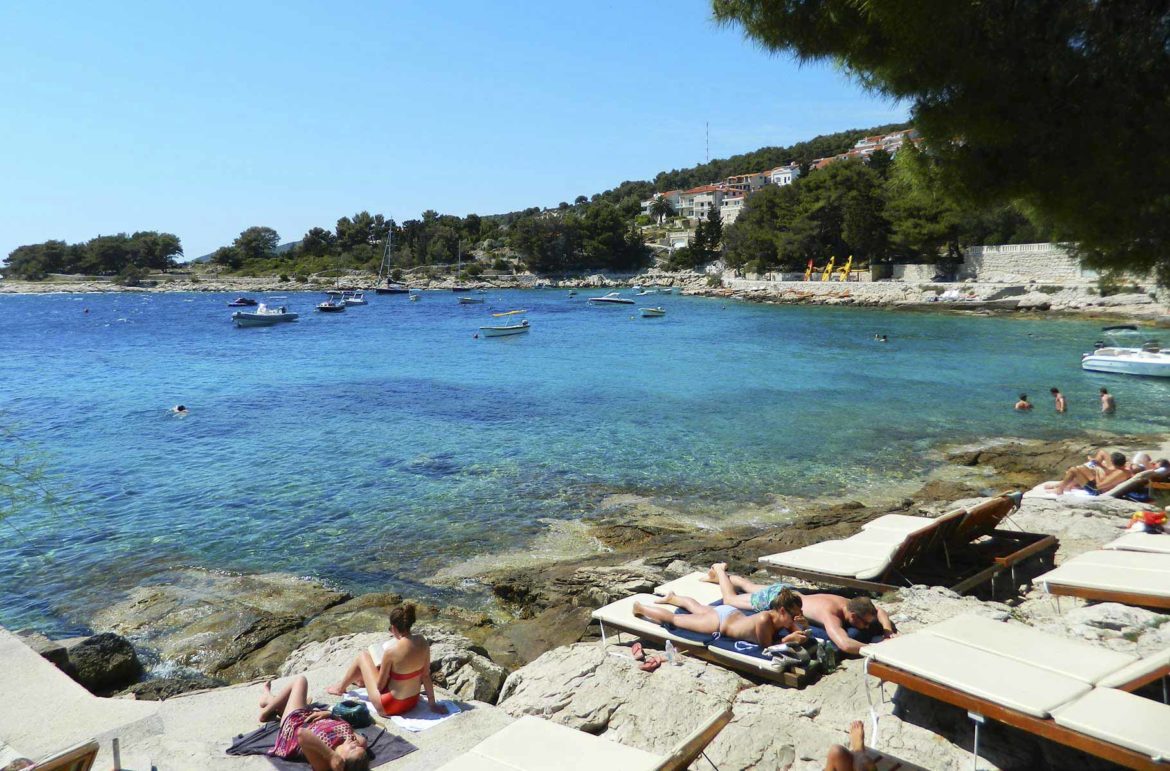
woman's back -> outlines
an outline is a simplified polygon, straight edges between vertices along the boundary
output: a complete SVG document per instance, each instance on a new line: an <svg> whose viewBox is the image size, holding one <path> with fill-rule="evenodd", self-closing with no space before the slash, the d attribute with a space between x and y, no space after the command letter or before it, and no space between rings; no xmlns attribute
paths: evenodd
<svg viewBox="0 0 1170 771"><path fill-rule="evenodd" d="M423 673L429 669L430 661L429 645L425 638L416 633L396 640L393 646L386 651L382 666L389 666L390 672L386 690L397 698L407 698L418 694L421 689L421 680Z"/></svg>

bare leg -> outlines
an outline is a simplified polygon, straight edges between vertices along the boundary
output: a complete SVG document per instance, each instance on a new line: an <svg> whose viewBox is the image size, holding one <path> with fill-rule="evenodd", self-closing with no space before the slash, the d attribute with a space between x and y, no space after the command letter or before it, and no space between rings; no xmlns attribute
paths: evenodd
<svg viewBox="0 0 1170 771"><path fill-rule="evenodd" d="M877 767L872 759L865 754L864 735L864 724L858 720L852 722L850 726L850 736L848 749L838 744L831 747L827 755L825 771L872 771Z"/></svg>
<svg viewBox="0 0 1170 771"><path fill-rule="evenodd" d="M698 605L698 611L686 614L675 614L663 608L659 608L652 605L648 606L635 602L633 606L634 616L642 616L662 624L669 623L679 628L706 634L713 634L719 630L719 618L713 607Z"/></svg>
<svg viewBox="0 0 1170 771"><path fill-rule="evenodd" d="M342 679L335 685L327 687L326 692L338 696L344 695L346 690L350 685L365 686L366 684L363 674L362 663L364 657L372 661L372 659L367 651L362 651L347 669ZM375 672L378 670L375 665Z"/></svg>
<svg viewBox="0 0 1170 771"><path fill-rule="evenodd" d="M262 696L259 705L262 709L268 706L272 699L271 684L271 680L264 683Z"/></svg>
<svg viewBox="0 0 1170 771"><path fill-rule="evenodd" d="M710 606L705 605L692 598L680 595L670 591L666 596L656 599L654 603L671 605L685 610L692 614L700 613L704 609L711 610Z"/></svg>
<svg viewBox="0 0 1170 771"><path fill-rule="evenodd" d="M1070 489L1077 487L1081 487L1089 481L1096 479L1093 470L1083 466L1076 466L1069 469L1059 485L1055 488L1056 494L1062 494Z"/></svg>
<svg viewBox="0 0 1170 771"><path fill-rule="evenodd" d="M271 687L269 682L264 685L269 696L260 713L259 722L267 722L273 718L307 705L307 697L308 685L307 680L303 675L299 675L275 695L271 695Z"/></svg>
<svg viewBox="0 0 1170 771"><path fill-rule="evenodd" d="M723 603L742 610L753 610L751 599L751 593L754 589L742 594L738 591L732 580L733 577L726 572L726 563L717 563L712 566L709 575L714 574L720 587ZM735 577L743 581L742 577Z"/></svg>
<svg viewBox="0 0 1170 771"><path fill-rule="evenodd" d="M370 703L380 715L385 716L381 698L382 695L378 687L380 672L372 657L368 651L362 651L355 662L360 670L360 675L364 683Z"/></svg>
<svg viewBox="0 0 1170 771"><path fill-rule="evenodd" d="M841 745L837 744L831 746L827 754L825 767L825 771L854 771L853 758L853 754Z"/></svg>
<svg viewBox="0 0 1170 771"><path fill-rule="evenodd" d="M744 577L734 574L727 573L727 578L738 593L751 593L766 587L766 585L755 583ZM715 567L720 565L722 569L726 574L726 563L716 563L709 570L707 576L702 580L712 583L720 583Z"/></svg>

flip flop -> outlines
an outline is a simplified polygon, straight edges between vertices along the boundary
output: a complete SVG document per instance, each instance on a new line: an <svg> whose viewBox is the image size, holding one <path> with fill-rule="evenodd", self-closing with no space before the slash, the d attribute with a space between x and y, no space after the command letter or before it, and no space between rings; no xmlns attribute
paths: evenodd
<svg viewBox="0 0 1170 771"><path fill-rule="evenodd" d="M646 672L651 673L658 669L662 665L663 661L662 659L655 657L648 658L641 664L640 669Z"/></svg>
<svg viewBox="0 0 1170 771"><path fill-rule="evenodd" d="M634 660L638 661L642 661L645 659L645 655L642 644L639 642L635 642L631 647L631 654Z"/></svg>

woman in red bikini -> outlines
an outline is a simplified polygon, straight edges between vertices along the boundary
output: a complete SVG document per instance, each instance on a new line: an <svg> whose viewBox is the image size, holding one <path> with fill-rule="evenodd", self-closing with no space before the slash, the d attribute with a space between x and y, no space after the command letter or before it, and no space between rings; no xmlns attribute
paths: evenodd
<svg viewBox="0 0 1170 771"><path fill-rule="evenodd" d="M431 711L444 714L447 709L436 701L430 674L430 653L428 641L420 635L410 633L415 619L415 607L408 603L393 609L390 614L390 631L395 640L385 647L380 663L375 661L368 651L361 651L338 684L327 688L328 693L342 696L350 685L364 686L375 709L382 716L399 715L410 711L418 703L420 692L425 690Z"/></svg>

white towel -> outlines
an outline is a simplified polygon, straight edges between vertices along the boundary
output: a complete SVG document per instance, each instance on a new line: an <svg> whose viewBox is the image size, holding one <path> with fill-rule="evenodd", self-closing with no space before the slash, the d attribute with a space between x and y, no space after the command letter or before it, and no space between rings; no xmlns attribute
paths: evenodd
<svg viewBox="0 0 1170 771"><path fill-rule="evenodd" d="M391 716L390 720L403 729L415 732L423 731L462 711L461 707L455 701L443 700L439 702L447 708L447 712L443 714L432 712L429 707L429 703L424 696L420 696L418 704L408 712L403 715L397 715ZM366 706L372 717L377 718L377 713L370 702L368 694L365 688L349 689L345 695L346 699L362 701Z"/></svg>

